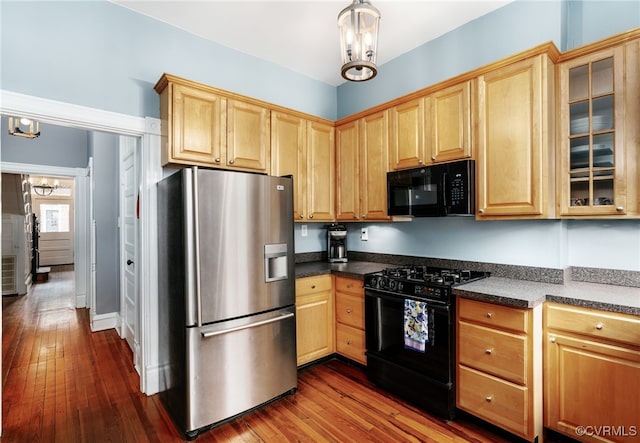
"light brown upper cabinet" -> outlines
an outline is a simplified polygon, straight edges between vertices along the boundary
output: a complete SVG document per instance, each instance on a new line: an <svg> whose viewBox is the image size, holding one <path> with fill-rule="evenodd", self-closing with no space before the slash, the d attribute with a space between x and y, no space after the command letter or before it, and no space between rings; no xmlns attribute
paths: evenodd
<svg viewBox="0 0 640 443"><path fill-rule="evenodd" d="M293 176L294 186L294 221L304 220L306 215L306 183L307 179L306 168L306 120L300 117L282 112L271 111L271 174L275 176Z"/></svg>
<svg viewBox="0 0 640 443"><path fill-rule="evenodd" d="M269 173L270 139L270 109L249 99L208 86L167 74L164 74L155 86L155 90L160 94L161 131L163 145L161 157L162 165L193 165Z"/></svg>
<svg viewBox="0 0 640 443"><path fill-rule="evenodd" d="M227 167L243 169L269 173L270 140L270 113L269 109L253 104L230 98L227 102Z"/></svg>
<svg viewBox="0 0 640 443"><path fill-rule="evenodd" d="M333 126L315 122L307 121L307 196L308 200L307 219L311 221L335 221L335 131Z"/></svg>
<svg viewBox="0 0 640 443"><path fill-rule="evenodd" d="M336 218L343 221L382 220L387 220L386 175L388 168L388 111L381 111L342 125L336 128L336 151L337 203Z"/></svg>
<svg viewBox="0 0 640 443"><path fill-rule="evenodd" d="M162 165L173 164L184 164L206 166L226 164L226 98L195 86L164 81L164 76L155 87L157 91L160 85L160 103L162 146L161 157Z"/></svg>
<svg viewBox="0 0 640 443"><path fill-rule="evenodd" d="M310 121L295 115L277 111L271 111L271 175L279 176L292 175L294 180L294 221L333 221L333 210L334 170L333 165L334 157L334 128L330 125Z"/></svg>
<svg viewBox="0 0 640 443"><path fill-rule="evenodd" d="M559 117L557 174L558 182L558 211L560 216L608 216L619 217L639 215L638 174L638 120L640 116L639 39L601 50L591 52L565 61L559 65Z"/></svg>
<svg viewBox="0 0 640 443"><path fill-rule="evenodd" d="M436 92L427 97L427 124L426 128L427 141L431 162L436 162L456 160L472 157L471 140L471 105L472 89L477 81L473 80L451 86Z"/></svg>
<svg viewBox="0 0 640 443"><path fill-rule="evenodd" d="M554 216L554 175L553 128L554 66L547 54L538 54L522 60L512 62L479 76L478 80L477 143L477 219L504 218L545 218Z"/></svg>
<svg viewBox="0 0 640 443"><path fill-rule="evenodd" d="M389 109L390 131L389 153L390 170L404 169L414 167L418 167L428 162L428 158L425 148L425 133L424 129L425 113L425 99L421 97L393 107Z"/></svg>

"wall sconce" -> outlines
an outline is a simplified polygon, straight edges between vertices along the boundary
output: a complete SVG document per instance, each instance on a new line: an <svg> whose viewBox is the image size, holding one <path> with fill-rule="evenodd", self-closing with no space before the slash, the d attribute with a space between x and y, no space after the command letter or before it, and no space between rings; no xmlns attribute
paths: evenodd
<svg viewBox="0 0 640 443"><path fill-rule="evenodd" d="M34 121L26 118L9 117L8 131L10 135L33 139L40 136L40 123L36 121L34 126Z"/></svg>
<svg viewBox="0 0 640 443"><path fill-rule="evenodd" d="M379 11L367 0L353 0L352 4L341 11L338 17L338 26L340 30L340 41L342 61L341 73L343 78L352 81L364 81L374 78L377 73L376 63L378 32L380 17Z"/></svg>

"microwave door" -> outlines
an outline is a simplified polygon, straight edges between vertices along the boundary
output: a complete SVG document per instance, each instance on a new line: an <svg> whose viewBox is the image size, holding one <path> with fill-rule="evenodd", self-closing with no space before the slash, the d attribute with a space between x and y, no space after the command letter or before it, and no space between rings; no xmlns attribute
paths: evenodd
<svg viewBox="0 0 640 443"><path fill-rule="evenodd" d="M419 176L414 179L413 186L414 195L412 201L412 215L420 217L435 216L445 215L445 211L443 211L443 168L439 165L435 165L426 169L426 173Z"/></svg>

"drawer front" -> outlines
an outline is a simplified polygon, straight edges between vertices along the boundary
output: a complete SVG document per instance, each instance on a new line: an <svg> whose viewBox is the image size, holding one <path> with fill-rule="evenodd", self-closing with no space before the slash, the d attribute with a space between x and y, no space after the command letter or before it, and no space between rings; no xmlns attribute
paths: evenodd
<svg viewBox="0 0 640 443"><path fill-rule="evenodd" d="M363 364L366 364L365 347L365 336L364 331L341 324L337 324L336 331L336 352Z"/></svg>
<svg viewBox="0 0 640 443"><path fill-rule="evenodd" d="M335 299L336 303L336 321L359 329L364 329L364 301L363 296L358 296L337 292L336 293Z"/></svg>
<svg viewBox="0 0 640 443"><path fill-rule="evenodd" d="M513 433L527 438L529 424L528 389L464 366L458 365L458 407L488 421Z"/></svg>
<svg viewBox="0 0 640 443"><path fill-rule="evenodd" d="M573 306L550 303L545 303L545 320L547 328L563 330L594 337L640 346L640 316L636 316L609 312Z"/></svg>
<svg viewBox="0 0 640 443"><path fill-rule="evenodd" d="M528 350L526 337L461 321L458 325L458 347L459 354L457 362L500 377L521 385L527 385L527 360Z"/></svg>
<svg viewBox="0 0 640 443"><path fill-rule="evenodd" d="M345 293L349 293L353 295L364 295L363 282L362 280L348 278L336 276L335 279L335 287L336 291Z"/></svg>
<svg viewBox="0 0 640 443"><path fill-rule="evenodd" d="M296 279L295 284L296 294L301 295L321 292L330 291L332 290L332 276L328 274L324 275L300 278Z"/></svg>
<svg viewBox="0 0 640 443"><path fill-rule="evenodd" d="M489 326L498 327L524 333L528 332L527 323L528 310L472 300L463 298L459 298L459 318L482 324Z"/></svg>

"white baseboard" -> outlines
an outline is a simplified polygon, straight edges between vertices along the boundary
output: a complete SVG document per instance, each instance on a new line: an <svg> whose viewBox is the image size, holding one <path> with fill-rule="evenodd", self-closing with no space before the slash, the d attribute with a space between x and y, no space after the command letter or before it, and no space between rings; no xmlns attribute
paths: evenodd
<svg viewBox="0 0 640 443"><path fill-rule="evenodd" d="M166 365L162 365L151 367L146 367L146 388L144 392L145 394L150 396L163 391L168 388L168 382L165 376L168 372L168 365L164 364Z"/></svg>
<svg viewBox="0 0 640 443"><path fill-rule="evenodd" d="M77 293L76 296L76 302L75 307L78 308L84 308L88 307L86 302L87 298L86 293Z"/></svg>
<svg viewBox="0 0 640 443"><path fill-rule="evenodd" d="M118 322L119 314L116 312L112 313L102 314L96 314L93 318L91 325L91 331L93 332L105 330L110 329L116 329L119 334L118 326Z"/></svg>

